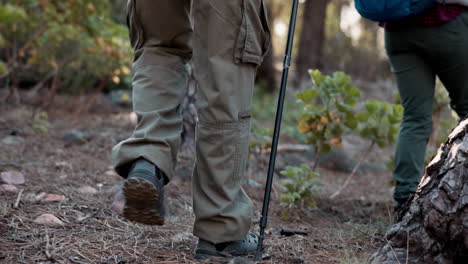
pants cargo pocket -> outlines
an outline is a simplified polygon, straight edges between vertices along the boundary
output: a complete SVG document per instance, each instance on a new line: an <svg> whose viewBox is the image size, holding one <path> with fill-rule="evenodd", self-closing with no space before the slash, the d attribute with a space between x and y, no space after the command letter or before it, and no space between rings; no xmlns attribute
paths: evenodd
<svg viewBox="0 0 468 264"><path fill-rule="evenodd" d="M263 0L243 0L242 5L242 21L235 49L235 55L234 55L236 63L252 63L260 66L264 56L270 47L271 38L266 9Z"/></svg>
<svg viewBox="0 0 468 264"><path fill-rule="evenodd" d="M249 124L249 118L240 122L213 124L203 124L199 123L197 129L197 151L199 155L197 155L197 168L200 172L200 177L203 177L206 182L210 182L211 185L220 190L224 189L228 189L239 186L245 167L245 156L248 146Z"/></svg>
<svg viewBox="0 0 468 264"><path fill-rule="evenodd" d="M139 20L137 16L136 15L136 0L128 0L127 5L127 25L129 29L129 36L132 47L136 50L141 48L143 44L143 29Z"/></svg>
<svg viewBox="0 0 468 264"><path fill-rule="evenodd" d="M246 118L242 118L240 121L239 134L240 134L238 140L239 140L236 158L237 160L235 169L236 169L235 173L233 174L237 175L238 179L240 180L244 177L244 173L246 170L248 154L249 143L250 129L250 119L251 118L247 117Z"/></svg>

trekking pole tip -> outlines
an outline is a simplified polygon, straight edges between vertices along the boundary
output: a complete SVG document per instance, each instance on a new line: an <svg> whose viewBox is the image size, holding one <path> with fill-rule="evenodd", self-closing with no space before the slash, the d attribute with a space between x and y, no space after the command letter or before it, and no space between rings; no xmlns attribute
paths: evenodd
<svg viewBox="0 0 468 264"><path fill-rule="evenodd" d="M254 261L261 261L262 259L262 253L261 249L259 252L258 249L255 255Z"/></svg>
<svg viewBox="0 0 468 264"><path fill-rule="evenodd" d="M261 230L260 234L257 248L254 261L261 261L263 256L263 245L264 235L263 230Z"/></svg>

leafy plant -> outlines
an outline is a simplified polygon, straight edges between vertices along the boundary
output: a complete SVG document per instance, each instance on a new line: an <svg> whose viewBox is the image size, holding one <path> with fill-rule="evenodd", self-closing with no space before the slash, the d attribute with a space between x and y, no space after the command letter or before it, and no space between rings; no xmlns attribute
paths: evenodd
<svg viewBox="0 0 468 264"><path fill-rule="evenodd" d="M320 154L328 152L333 148L341 147L343 136L349 134L357 134L370 141L369 147L363 153L345 182L330 198L336 197L348 184L375 145L383 148L396 140L403 112L403 108L399 105L382 102L375 100L369 100L364 103L364 110L359 113L356 109L356 105L361 95L359 89L351 84L351 78L344 73L336 71L332 76L324 75L318 71L309 71L313 82L313 88L296 94L297 99L305 106L298 125L299 131L307 135L307 143L312 146L316 154L313 170L317 167Z"/></svg>
<svg viewBox="0 0 468 264"><path fill-rule="evenodd" d="M316 203L312 196L314 192L312 187L317 181L318 173L311 171L310 167L304 164L303 164L298 167L292 166L287 166L285 170L281 171L281 174L289 179L288 183L283 184L285 191L281 194L280 203L284 208L280 215L284 219L289 219L292 215L298 217L297 209L302 209L306 205L312 207L316 207Z"/></svg>
<svg viewBox="0 0 468 264"><path fill-rule="evenodd" d="M36 114L32 122L32 125L31 125L33 129L41 133L46 134L48 131L49 125L48 114L45 112L41 112L38 114Z"/></svg>
<svg viewBox="0 0 468 264"><path fill-rule="evenodd" d="M355 106L361 94L358 88L352 85L350 77L341 72L336 72L331 76L325 76L319 70L309 71L313 82L313 88L296 94L296 98L304 104L304 110L301 116L298 127L299 131L307 135L307 143L312 145L317 157L314 163L314 169L317 167L319 153L325 153L330 151L332 147L340 147L342 142L342 136L349 132L356 129L358 125L358 121L355 116Z"/></svg>

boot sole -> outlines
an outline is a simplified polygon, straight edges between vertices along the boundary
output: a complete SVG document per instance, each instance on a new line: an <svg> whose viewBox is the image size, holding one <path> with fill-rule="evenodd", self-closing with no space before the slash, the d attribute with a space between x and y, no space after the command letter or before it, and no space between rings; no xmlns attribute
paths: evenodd
<svg viewBox="0 0 468 264"><path fill-rule="evenodd" d="M197 249L195 252L195 254L194 258L197 260L204 260L212 258L231 258L234 256L222 252L210 250Z"/></svg>
<svg viewBox="0 0 468 264"><path fill-rule="evenodd" d="M158 209L157 205L160 198L160 194L157 188L151 183L143 179L135 178L127 179L123 187L124 196L126 201L123 213L124 217L129 220L132 221L149 225L164 225L164 217Z"/></svg>

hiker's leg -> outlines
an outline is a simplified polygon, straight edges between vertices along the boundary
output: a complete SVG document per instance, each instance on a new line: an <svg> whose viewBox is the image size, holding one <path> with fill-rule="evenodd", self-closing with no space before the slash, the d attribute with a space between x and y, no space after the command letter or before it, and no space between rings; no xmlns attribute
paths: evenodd
<svg viewBox="0 0 468 264"><path fill-rule="evenodd" d="M129 167L137 158L141 157L151 162L160 168L168 178L172 178L182 129L182 118L179 111L179 107L183 99L188 77L185 68L185 63L191 59L192 53L191 43L192 31L189 15L190 11L190 0L128 0L128 21L131 41L135 50L133 68L133 108L138 117L138 124L130 138L121 142L114 147L112 155L114 167L121 176L127 177Z"/></svg>
<svg viewBox="0 0 468 264"><path fill-rule="evenodd" d="M415 33L410 30L401 31L391 32L386 31L386 46L388 55L390 59L393 71L396 77L402 104L404 108L404 113L398 138L395 156L395 162L394 177L396 184L394 195L394 199L399 203L404 202L416 189L423 171L426 146L430 137L432 129L432 108L434 92L435 78L435 74L414 46L408 41L410 34Z"/></svg>
<svg viewBox="0 0 468 264"><path fill-rule="evenodd" d="M468 116L468 30L468 11L465 11L455 20L437 29L437 35L433 38L434 46L438 47L437 55L433 59L433 63L437 70L437 74L449 93L451 100L451 106L456 112L460 118L464 118ZM455 31L459 34L454 34Z"/></svg>
<svg viewBox="0 0 468 264"><path fill-rule="evenodd" d="M241 181L245 169L249 136L251 104L255 73L269 44L269 33L261 0L198 0L193 2L194 30L194 54L195 72L199 87L197 100L199 116L199 123L197 127L197 141L196 145L197 157L193 180L193 194L195 215L194 234L202 239L217 243L243 239L251 226L252 203L242 188Z"/></svg>

